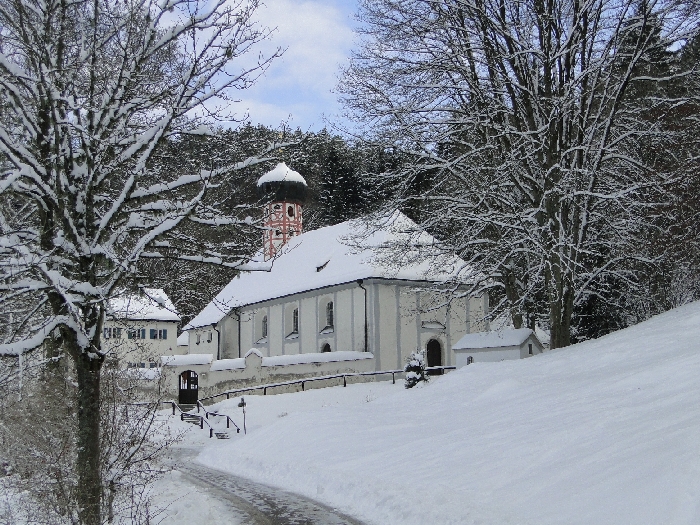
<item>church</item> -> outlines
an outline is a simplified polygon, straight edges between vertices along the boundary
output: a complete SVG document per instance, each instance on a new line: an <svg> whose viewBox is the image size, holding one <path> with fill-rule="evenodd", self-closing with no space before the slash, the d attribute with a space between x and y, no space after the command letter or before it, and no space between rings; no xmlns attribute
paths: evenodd
<svg viewBox="0 0 700 525"><path fill-rule="evenodd" d="M374 370L402 369L408 354L417 351L425 352L428 366L449 366L457 364L452 346L466 334L487 330L488 297L454 297L455 282L467 284L469 278L466 263L453 255L443 256L438 263L416 257L399 264L393 256L386 256L386 247L416 232L417 226L399 211L369 230L362 220L353 220L307 232L303 232L303 209L308 187L302 176L281 163L258 180L258 191L266 199L263 246L256 260L271 262L271 271L241 272L183 329L189 333L189 354L209 354L222 362L240 360L253 348L263 358L289 355L290 364L300 354L312 354L329 358L331 354L341 359L362 356L364 361L370 359ZM420 242L429 245L433 237L421 231ZM306 362L314 355L304 355Z"/></svg>

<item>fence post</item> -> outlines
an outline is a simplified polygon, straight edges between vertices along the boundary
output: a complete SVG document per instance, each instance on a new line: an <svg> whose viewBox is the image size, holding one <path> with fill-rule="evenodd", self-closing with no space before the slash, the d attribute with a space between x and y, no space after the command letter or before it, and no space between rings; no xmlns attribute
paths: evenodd
<svg viewBox="0 0 700 525"><path fill-rule="evenodd" d="M203 419L200 415L200 429L203 429L204 421L204 417Z"/></svg>
<svg viewBox="0 0 700 525"><path fill-rule="evenodd" d="M172 407L173 415L175 415L175 402L171 402Z"/></svg>
<svg viewBox="0 0 700 525"><path fill-rule="evenodd" d="M395 384L395 374L396 373L392 372L392 384Z"/></svg>
<svg viewBox="0 0 700 525"><path fill-rule="evenodd" d="M230 393L226 392L226 397L227 401L229 398L229 394Z"/></svg>
<svg viewBox="0 0 700 525"><path fill-rule="evenodd" d="M346 387L347 385L346 381L346 377L347 376L343 375L343 386Z"/></svg>
<svg viewBox="0 0 700 525"><path fill-rule="evenodd" d="M302 387L302 391L305 391L305 383L303 380L301 383Z"/></svg>

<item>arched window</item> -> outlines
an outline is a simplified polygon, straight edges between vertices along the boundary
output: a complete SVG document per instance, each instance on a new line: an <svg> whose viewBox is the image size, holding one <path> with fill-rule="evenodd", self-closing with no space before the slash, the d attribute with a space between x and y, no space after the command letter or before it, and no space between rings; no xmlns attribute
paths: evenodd
<svg viewBox="0 0 700 525"><path fill-rule="evenodd" d="M266 315L262 317L262 338L266 338L268 335L268 319Z"/></svg>
<svg viewBox="0 0 700 525"><path fill-rule="evenodd" d="M329 343L325 343L322 348L321 352L324 353L326 353L331 352L331 348Z"/></svg>
<svg viewBox="0 0 700 525"><path fill-rule="evenodd" d="M333 302L331 301L327 303L326 308L326 327L330 328L334 327L334 321Z"/></svg>
<svg viewBox="0 0 700 525"><path fill-rule="evenodd" d="M293 309L292 318L292 333L298 333L299 329L299 312L298 308Z"/></svg>
<svg viewBox="0 0 700 525"><path fill-rule="evenodd" d="M332 296L328 296L319 300L317 313L318 317L318 326L321 327L320 332L322 334L334 333L334 305L332 300Z"/></svg>
<svg viewBox="0 0 700 525"><path fill-rule="evenodd" d="M287 211L289 217L294 217L295 213L294 210L294 206L290 205L289 204Z"/></svg>
<svg viewBox="0 0 700 525"><path fill-rule="evenodd" d="M474 361L474 360L473 356L468 356L466 363L468 365L472 364Z"/></svg>

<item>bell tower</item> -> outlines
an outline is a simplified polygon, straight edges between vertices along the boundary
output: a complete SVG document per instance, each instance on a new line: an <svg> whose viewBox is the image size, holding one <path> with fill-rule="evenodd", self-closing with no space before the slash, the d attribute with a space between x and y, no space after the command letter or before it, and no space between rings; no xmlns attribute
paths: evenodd
<svg viewBox="0 0 700 525"><path fill-rule="evenodd" d="M291 238L302 233L302 208L306 199L307 187L305 179L297 172L292 170L283 163L279 163L275 168L261 177L257 183L258 194L264 201L264 223L263 244L265 261L273 258L281 247Z"/></svg>

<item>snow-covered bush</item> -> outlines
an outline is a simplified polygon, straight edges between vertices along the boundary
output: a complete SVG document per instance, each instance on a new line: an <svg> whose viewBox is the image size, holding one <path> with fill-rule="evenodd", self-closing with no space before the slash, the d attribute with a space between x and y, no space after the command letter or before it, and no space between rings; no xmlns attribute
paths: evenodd
<svg viewBox="0 0 700 525"><path fill-rule="evenodd" d="M425 360L423 354L419 352L413 352L407 359L404 369L405 375L405 388L412 388L420 382L423 381L428 382L429 378L425 372Z"/></svg>

